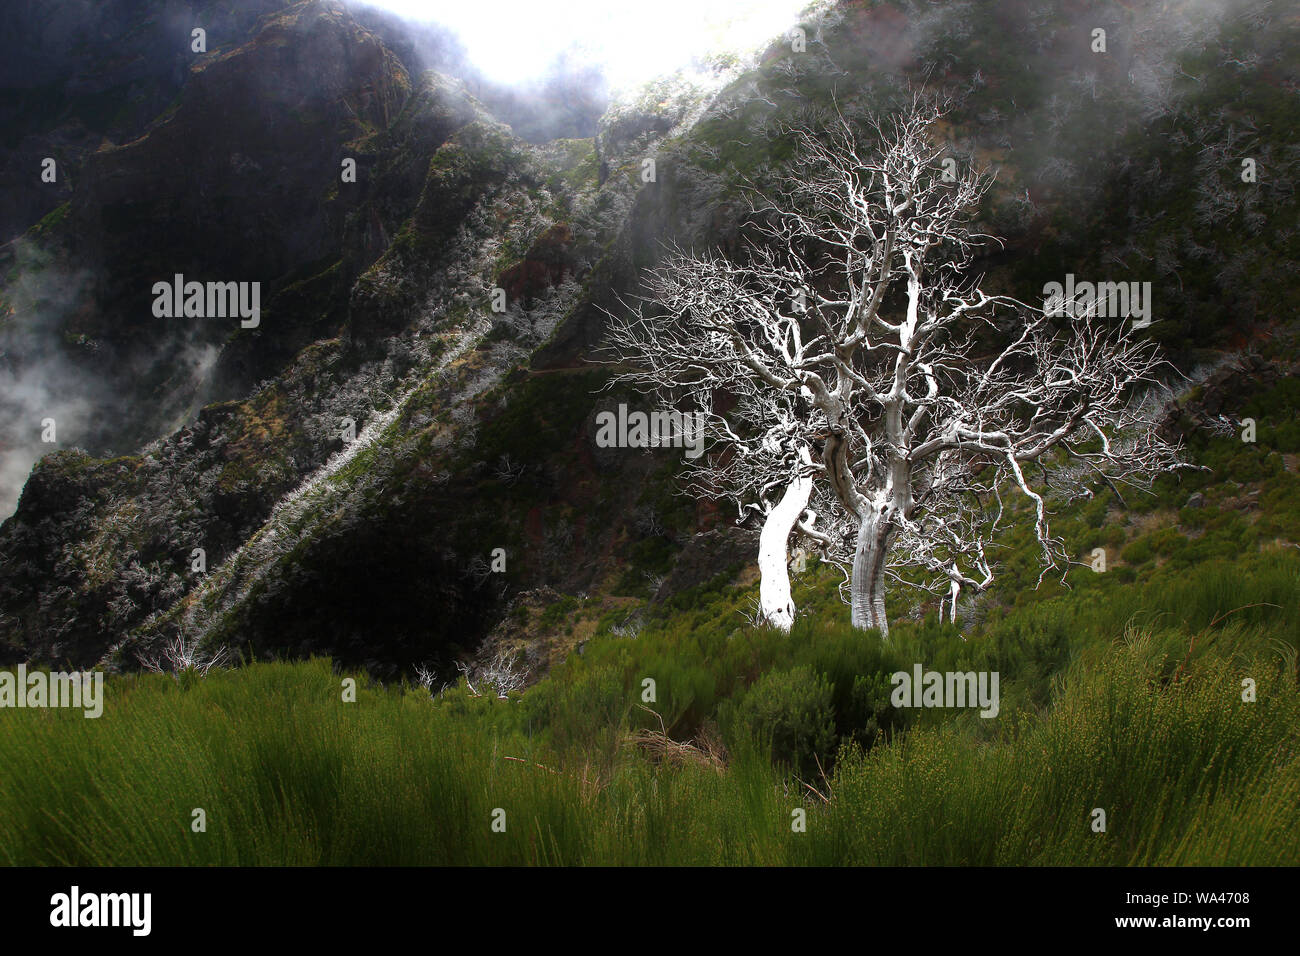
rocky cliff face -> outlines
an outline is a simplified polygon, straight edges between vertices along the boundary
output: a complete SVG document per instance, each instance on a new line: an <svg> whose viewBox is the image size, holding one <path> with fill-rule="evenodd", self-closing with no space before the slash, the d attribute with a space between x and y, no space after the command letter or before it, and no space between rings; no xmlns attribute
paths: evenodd
<svg viewBox="0 0 1300 956"><path fill-rule="evenodd" d="M88 156L64 226L68 266L93 276L83 295L63 316L40 315L44 323L56 322L62 337L79 343L69 358L101 375L117 368L127 373L112 383L121 398L98 430L99 447L130 447L194 399L178 372L241 330L238 318L156 316L153 283L180 273L188 280L259 283L268 307L280 290L323 272L342 255L345 220L354 194L339 188L341 164L350 144L390 125L410 92L410 79L397 59L335 4L304 4L267 19L249 42L196 61L175 109L134 142L103 148ZM292 328L273 338L292 344ZM267 336L261 325L252 337Z"/></svg>
<svg viewBox="0 0 1300 956"><path fill-rule="evenodd" d="M86 159L105 143L121 144L139 137L177 99L198 56L191 49L191 31L198 26L207 30L213 48L231 49L243 43L258 29L260 19L287 6L284 0L249 0L235 4L200 0L189 2L146 0L46 0L7 4L0 48L0 205L0 243L7 242L72 197ZM58 178L35 189L45 157L56 159Z"/></svg>
<svg viewBox="0 0 1300 956"><path fill-rule="evenodd" d="M364 607L395 607L393 648L441 626L467 644L483 623L463 618L494 602L466 584L469 544L449 550L447 526L465 522L477 484L448 495L446 475L427 482L434 499L411 525L398 495L372 517L374 476L393 466L388 442L377 442L376 423L400 415L393 429L425 455L451 432L462 455L478 402L554 327L590 264L579 264L568 218L590 207L595 169L590 141L566 141L535 150L486 113L461 81L433 72L411 78L398 58L337 3L302 3L267 18L249 41L196 63L176 105L139 139L91 155L66 217L44 239L60 269L87 271L84 295L50 316L47 303L10 287L16 328L39 319L81 345L87 367L128 370L119 401L93 444L131 447L170 410L158 378L201 344L221 349L202 393L230 399L207 405L184 427L136 454L103 462L76 451L47 458L5 531L4 623L11 648L53 657L92 659L128 638L147 641L176 627L229 629L224 614L245 623L256 645L351 648L368 657ZM152 282L178 272L189 278L260 281L265 291L257 329L193 327L193 320L152 315ZM283 551L262 541L280 534L275 503L312 480L317 493L293 518L314 528L322 513L347 518L327 533L298 536L310 553L311 577L333 595L374 593L317 629L311 587L268 611L265 591L280 596ZM401 573L353 573L347 568L358 553L371 553L371 570L420 564L428 579L404 594ZM590 250L609 241L618 222L590 220L578 244ZM384 449L355 465L344 422ZM192 566L196 547L214 572L230 557L239 560L213 589ZM495 282L507 286L512 308L495 323L484 319ZM355 158L356 182L343 182L339 165ZM218 614L200 605L216 589ZM430 463L401 461L428 477ZM428 526L428 546L410 532ZM458 415L452 429L433 420Z"/></svg>
<svg viewBox="0 0 1300 956"><path fill-rule="evenodd" d="M1240 21L1229 16L1204 26L1201 47L1157 49L1161 13L1142 11L1143 43L1170 106L1117 74L1026 84L1025 72L1052 76L1075 22L1058 3L1023 4L1023 17L1004 22L976 5L844 3L808 26L809 52L796 56L780 43L717 94L664 85L609 110L593 138L551 138L504 123L519 103L426 63L392 26L330 2L303 2L270 13L244 38L190 64L177 98L136 138L87 155L65 211L0 252L8 274L0 300L11 368L32 357L32 341L82 373L108 374L109 393L31 473L16 513L0 527L0 657L132 666L138 654L179 633L262 655L324 652L383 674L469 654L522 594L584 595L615 607L668 598L749 561L750 543L715 506L674 495L672 452L596 448L596 411L637 397L608 392L597 357L606 318L670 242L743 252L740 181L775 182L790 158L782 124L812 121L834 101L849 112L893 104L924 79L956 96L952 144L1000 167L985 219L1009 243L979 263L997 283L1027 299L1058 272L1099 269L1108 280L1163 278L1165 324L1153 332L1184 357L1226 344L1223 302L1270 303L1277 264L1249 270L1231 263L1293 261L1295 195L1282 187L1295 101L1277 93L1300 78L1285 42L1298 31L1294 17L1277 21L1274 52L1243 74L1235 93L1176 78L1210 49L1229 56ZM261 324L154 317L151 283L174 275L263 282ZM1230 174L1210 168L1170 185L1160 178L1181 150L1218 148L1243 114L1273 116L1255 143L1281 177L1259 192L1225 191ZM33 275L78 276L73 295L53 296ZM1228 265L1216 276L1196 272L1206 248ZM343 159L356 159L356 183L340 178Z"/></svg>

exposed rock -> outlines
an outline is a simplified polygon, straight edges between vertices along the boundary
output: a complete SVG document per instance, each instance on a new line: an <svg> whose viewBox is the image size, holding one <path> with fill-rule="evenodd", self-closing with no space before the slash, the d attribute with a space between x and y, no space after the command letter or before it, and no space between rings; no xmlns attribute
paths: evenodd
<svg viewBox="0 0 1300 956"><path fill-rule="evenodd" d="M521 300L527 308L532 305L533 299L546 289L557 285L569 274L574 273L576 264L571 255L572 235L568 223L557 223L540 236L520 262L501 273L498 282L505 291L509 301Z"/></svg>
<svg viewBox="0 0 1300 956"><path fill-rule="evenodd" d="M70 365L69 377L105 383L100 395L81 396L91 408L79 424L77 441L94 453L140 445L166 432L202 401L243 396L255 382L275 375L307 344L337 333L345 276L329 267L361 243L345 243L345 220L365 192L340 186L341 162L354 142L390 125L409 96L410 80L399 60L333 0L310 0L268 16L248 42L212 28L210 54L191 54L188 76L174 104L139 137L119 146L107 141L84 161L68 206L57 223L39 234L42 245L65 255L0 295L13 301L12 327L26 334L0 344L16 372L54 358ZM155 315L153 284L178 274L190 281L258 283L262 323L256 328L241 328L239 317ZM238 341L213 384L210 373L217 351L233 337ZM38 291L51 286L63 289L58 299ZM283 289L291 299L275 301Z"/></svg>

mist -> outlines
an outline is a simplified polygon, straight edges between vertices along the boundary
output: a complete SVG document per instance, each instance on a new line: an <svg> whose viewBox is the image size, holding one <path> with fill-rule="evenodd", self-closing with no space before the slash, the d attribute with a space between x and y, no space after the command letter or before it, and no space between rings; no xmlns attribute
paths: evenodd
<svg viewBox="0 0 1300 956"><path fill-rule="evenodd" d="M91 280L87 271L70 271L55 264L51 256L32 243L19 241L12 244L17 278L7 291L19 320L5 327L0 338L0 518L9 516L15 509L24 484L34 464L47 453L71 446L87 435L87 424L103 392L99 383L69 362L52 333L58 318L77 303ZM53 419L55 443L43 441L44 422Z"/></svg>
<svg viewBox="0 0 1300 956"><path fill-rule="evenodd" d="M809 0L749 0L741 5L733 0L658 0L654 5L611 4L602 0L485 0L479 3L429 5L421 0L367 0L368 5L384 9L411 20L435 22L452 30L463 45L467 59L490 82L520 86L544 80L558 61L595 68L615 92L626 92L661 76L722 55L745 55L795 24Z"/></svg>

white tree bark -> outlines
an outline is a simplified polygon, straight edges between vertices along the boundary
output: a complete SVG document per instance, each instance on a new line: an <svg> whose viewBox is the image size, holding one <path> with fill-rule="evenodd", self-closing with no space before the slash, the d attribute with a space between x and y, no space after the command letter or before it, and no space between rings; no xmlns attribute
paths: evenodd
<svg viewBox="0 0 1300 956"><path fill-rule="evenodd" d="M859 524L851 574L850 591L851 625L859 630L878 629L883 640L887 639L889 631L884 602L886 561L893 533L886 520L873 510Z"/></svg>
<svg viewBox="0 0 1300 956"><path fill-rule="evenodd" d="M811 476L802 475L796 477L787 487L780 501L768 514L760 536L758 565L760 570L760 606L764 619L774 627L788 633L792 626L795 612L788 570L788 542L797 522L807 507L812 492L813 482Z"/></svg>

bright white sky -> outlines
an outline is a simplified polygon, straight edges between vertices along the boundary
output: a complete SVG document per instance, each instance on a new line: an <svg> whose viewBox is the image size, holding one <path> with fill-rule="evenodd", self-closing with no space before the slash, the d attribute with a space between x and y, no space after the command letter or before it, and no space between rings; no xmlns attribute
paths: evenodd
<svg viewBox="0 0 1300 956"><path fill-rule="evenodd" d="M579 52L579 59L599 65L613 88L635 86L689 64L693 57L722 52L746 53L793 27L809 0L453 0L362 0L412 19L435 21L454 30L466 45L468 57L488 78L511 84L544 75L558 54L567 50Z"/></svg>

